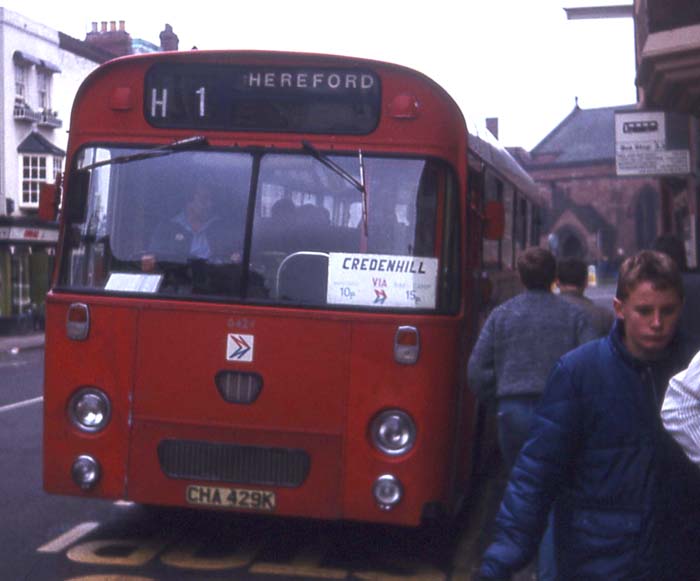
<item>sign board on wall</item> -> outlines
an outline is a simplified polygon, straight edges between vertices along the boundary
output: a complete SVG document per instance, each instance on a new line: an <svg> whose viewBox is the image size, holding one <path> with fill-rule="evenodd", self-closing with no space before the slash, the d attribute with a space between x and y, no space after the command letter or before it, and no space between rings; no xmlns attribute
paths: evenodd
<svg viewBox="0 0 700 581"><path fill-rule="evenodd" d="M615 113L616 159L617 176L686 175L690 172L690 157L687 128L687 117L679 123L669 124L670 117L666 112L646 111L625 111Z"/></svg>

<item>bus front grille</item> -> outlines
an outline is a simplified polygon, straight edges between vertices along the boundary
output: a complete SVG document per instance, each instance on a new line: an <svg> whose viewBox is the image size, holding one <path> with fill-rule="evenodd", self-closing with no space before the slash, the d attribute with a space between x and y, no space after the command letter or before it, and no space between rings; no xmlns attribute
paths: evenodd
<svg viewBox="0 0 700 581"><path fill-rule="evenodd" d="M310 467L310 457L305 451L279 448L269 448L197 441L181 440L163 440L158 447L158 456L161 468L168 477L180 479L199 480L288 487L298 487L302 485L308 474Z"/></svg>

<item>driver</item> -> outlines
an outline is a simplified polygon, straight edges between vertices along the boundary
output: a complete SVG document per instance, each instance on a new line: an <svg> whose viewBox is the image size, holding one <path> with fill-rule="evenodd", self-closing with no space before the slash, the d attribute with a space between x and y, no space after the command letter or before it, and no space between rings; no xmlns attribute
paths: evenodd
<svg viewBox="0 0 700 581"><path fill-rule="evenodd" d="M146 272L153 271L157 260L184 263L194 260L221 263L238 263L241 259L240 249L236 249L233 229L219 216L214 211L214 197L208 186L200 181L190 193L183 209L171 219L162 223L156 228L149 246L149 252L142 257L142 269Z"/></svg>

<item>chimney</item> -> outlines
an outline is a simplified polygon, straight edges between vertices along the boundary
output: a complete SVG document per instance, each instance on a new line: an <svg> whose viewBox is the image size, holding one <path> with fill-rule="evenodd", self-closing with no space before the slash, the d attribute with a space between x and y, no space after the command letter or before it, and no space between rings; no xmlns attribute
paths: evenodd
<svg viewBox="0 0 700 581"><path fill-rule="evenodd" d="M85 41L90 44L110 53L115 56L124 56L132 53L132 42L131 37L126 30L125 21L120 20L118 30L117 27L117 21L109 21L109 30L107 21L102 21L98 33L96 21L92 23L92 31L87 34Z"/></svg>
<svg viewBox="0 0 700 581"><path fill-rule="evenodd" d="M499 123L499 119L496 117L486 118L486 126L489 131L498 140L499 126L498 128Z"/></svg>
<svg viewBox="0 0 700 581"><path fill-rule="evenodd" d="M174 33L171 25L165 23L165 28L160 34L160 43L162 51L177 51L179 46L179 40L178 36Z"/></svg>

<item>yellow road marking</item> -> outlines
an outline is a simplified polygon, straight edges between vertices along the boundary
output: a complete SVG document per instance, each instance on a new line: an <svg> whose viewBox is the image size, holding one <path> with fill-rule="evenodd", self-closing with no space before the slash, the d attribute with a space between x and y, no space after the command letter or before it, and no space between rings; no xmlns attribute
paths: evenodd
<svg viewBox="0 0 700 581"><path fill-rule="evenodd" d="M79 544L69 550L66 555L70 560L83 564L114 565L135 567L144 565L152 559L166 546L166 542L162 540L142 540L106 539Z"/></svg>
<svg viewBox="0 0 700 581"><path fill-rule="evenodd" d="M89 575L86 577L74 577L71 579L66 579L66 581L156 581L151 577L134 577L130 575L124 575L121 574L117 575Z"/></svg>
<svg viewBox="0 0 700 581"><path fill-rule="evenodd" d="M446 577L444 573L436 569L429 565L422 564L418 564L415 574L400 575L396 575L378 571L353 571L353 577L365 581L445 581Z"/></svg>
<svg viewBox="0 0 700 581"><path fill-rule="evenodd" d="M246 567L252 562L259 549L259 547L251 543L246 543L236 548L235 552L230 555L212 558L198 557L197 552L202 548L202 544L188 545L188 542L183 542L160 557L163 564L183 569L204 570L220 570Z"/></svg>
<svg viewBox="0 0 700 581"><path fill-rule="evenodd" d="M313 578L328 579L346 579L349 573L343 569L325 568L320 566L320 562L325 552L321 547L316 546L303 548L289 564L282 564L266 562L257 563L250 567L249 572L254 573L281 575L288 575L301 577L307 579Z"/></svg>

